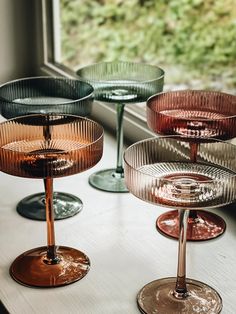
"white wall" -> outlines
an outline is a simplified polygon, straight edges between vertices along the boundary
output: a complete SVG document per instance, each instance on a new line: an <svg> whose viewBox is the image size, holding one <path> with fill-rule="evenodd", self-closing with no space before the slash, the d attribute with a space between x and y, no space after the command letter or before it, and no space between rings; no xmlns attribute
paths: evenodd
<svg viewBox="0 0 236 314"><path fill-rule="evenodd" d="M7 81L21 77L24 77L34 75L35 69L37 48L36 43L36 32L35 5L38 0L0 0L0 83L3 83Z"/></svg>

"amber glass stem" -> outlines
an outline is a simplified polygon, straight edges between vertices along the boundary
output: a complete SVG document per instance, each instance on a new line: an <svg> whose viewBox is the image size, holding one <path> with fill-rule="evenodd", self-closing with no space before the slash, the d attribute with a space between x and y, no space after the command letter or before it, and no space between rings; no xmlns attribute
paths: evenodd
<svg viewBox="0 0 236 314"><path fill-rule="evenodd" d="M177 298L182 299L187 297L188 293L186 283L186 243L187 227L189 212L189 210L185 210L181 209L179 211L179 239L178 258L177 277L175 290L173 295Z"/></svg>
<svg viewBox="0 0 236 314"><path fill-rule="evenodd" d="M59 262L59 260L56 254L55 238L54 225L54 220L53 199L53 179L51 178L46 178L45 180L44 178L45 193L46 203L45 201L46 211L47 231L47 258L45 262L49 264L54 264Z"/></svg>
<svg viewBox="0 0 236 314"><path fill-rule="evenodd" d="M50 141L51 137L51 134L50 127L51 126L47 125L43 127L43 134L46 142Z"/></svg>
<svg viewBox="0 0 236 314"><path fill-rule="evenodd" d="M118 104L116 105L117 115L117 124L116 128L117 146L117 156L116 173L121 174L125 173L124 172L123 165L123 152L122 154L123 148L123 117L125 104Z"/></svg>

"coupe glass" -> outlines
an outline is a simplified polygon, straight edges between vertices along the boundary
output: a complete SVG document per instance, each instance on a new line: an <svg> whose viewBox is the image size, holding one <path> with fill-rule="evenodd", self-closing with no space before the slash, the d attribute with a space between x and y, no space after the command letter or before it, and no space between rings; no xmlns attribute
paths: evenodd
<svg viewBox="0 0 236 314"><path fill-rule="evenodd" d="M151 97L147 102L147 120L149 128L158 134L166 135L177 134L188 137L190 144L190 159L194 162L200 145L207 138L216 138L224 140L233 139L236 135L236 97L229 94L213 91L187 90L185 91L177 91L162 93ZM212 239L221 235L225 231L226 225L225 221L219 216L213 213L206 211L191 211L188 219L187 240L198 241ZM159 216L156 223L157 229L163 234L174 238L178 238L179 232L178 211L172 210Z"/></svg>
<svg viewBox="0 0 236 314"><path fill-rule="evenodd" d="M78 80L59 77L33 77L31 78L25 78L9 82L0 87L0 94L1 112L2 116L8 119L30 114L61 113L83 116L87 116L91 112L93 99L93 90L92 86L85 82ZM69 193L58 192L54 192L54 203L55 219L61 219L70 217L80 212L83 206L81 199L76 196ZM17 208L18 213L23 216L31 219L42 220L46 220L45 211L45 200L44 193L37 193L26 197L18 203Z"/></svg>
<svg viewBox="0 0 236 314"><path fill-rule="evenodd" d="M117 155L116 168L102 170L93 174L89 178L89 182L92 186L101 190L113 192L128 192L124 182L123 155L123 117L125 104L130 103L137 103L146 101L150 96L163 90L164 78L164 72L161 68L152 65L129 62L115 61L117 62L104 62L84 67L77 71L77 75L81 78L85 80L93 86L94 90L95 99L99 101L116 104L117 120L116 137L117 135Z"/></svg>
<svg viewBox="0 0 236 314"><path fill-rule="evenodd" d="M53 198L53 179L60 177L76 174L92 167L100 160L103 150L103 128L95 122L86 118L70 115L58 115L47 114L43 115L31 115L20 117L0 123L0 169L4 172L16 176L30 178L40 178L44 179L47 228L47 246L35 248L23 253L15 259L10 268L10 274L16 281L27 286L48 287L55 287L70 284L82 278L88 272L90 265L88 257L83 253L76 249L64 246L59 246L55 245L54 223Z"/></svg>
<svg viewBox="0 0 236 314"><path fill-rule="evenodd" d="M177 277L165 278L153 281L144 286L139 293L137 299L139 308L142 313L154 314L193 314L197 313L205 314L220 313L222 308L222 300L218 293L211 287L206 284L193 279L186 278L186 235L189 210L201 209L206 206L213 208L222 205L226 205L236 200L236 165L235 161L236 151L236 146L222 141L210 139L197 149L195 162L190 161L190 145L185 138L172 136L165 137L153 138L139 142L129 147L124 153L125 167L125 178L128 189L136 196L144 201L167 207L177 208L179 213L179 241L178 258Z"/></svg>

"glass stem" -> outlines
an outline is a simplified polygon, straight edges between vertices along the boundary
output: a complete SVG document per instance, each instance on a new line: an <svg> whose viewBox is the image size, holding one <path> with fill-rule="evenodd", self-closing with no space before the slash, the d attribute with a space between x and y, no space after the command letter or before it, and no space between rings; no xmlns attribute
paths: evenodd
<svg viewBox="0 0 236 314"><path fill-rule="evenodd" d="M53 180L54 179L46 177L48 178L44 179L45 195L46 216L47 226L47 258L46 256L45 262L49 264L55 264L59 262L59 259L56 254L55 238L54 225L54 219L53 198Z"/></svg>
<svg viewBox="0 0 236 314"><path fill-rule="evenodd" d="M193 163L197 161L197 156L199 145L199 143L195 142L191 142L190 145L190 159L192 163L193 161Z"/></svg>
<svg viewBox="0 0 236 314"><path fill-rule="evenodd" d="M49 121L49 115L46 115L45 118L45 120L47 124L46 123L43 127L43 132L44 138L47 144L49 144L51 139L51 127Z"/></svg>
<svg viewBox="0 0 236 314"><path fill-rule="evenodd" d="M123 122L124 106L126 105L122 104L118 104L116 105L117 115L117 124L116 129L117 147L117 156L116 173L123 175L124 171L123 166L123 153L122 155L123 149Z"/></svg>
<svg viewBox="0 0 236 314"><path fill-rule="evenodd" d="M177 276L176 285L175 289L174 294L175 297L181 299L185 298L189 295L188 294L186 283L186 243L187 227L189 212L189 210L185 210L181 209L179 211L179 240L178 257L178 261Z"/></svg>
<svg viewBox="0 0 236 314"><path fill-rule="evenodd" d="M199 143L197 142L190 142L190 158L191 162L195 163L197 160L197 155L199 147ZM193 222L197 221L198 217L197 212L196 210L190 210L189 217Z"/></svg>
<svg viewBox="0 0 236 314"><path fill-rule="evenodd" d="M189 218L195 221L196 220L198 219L197 210L191 210L189 214Z"/></svg>

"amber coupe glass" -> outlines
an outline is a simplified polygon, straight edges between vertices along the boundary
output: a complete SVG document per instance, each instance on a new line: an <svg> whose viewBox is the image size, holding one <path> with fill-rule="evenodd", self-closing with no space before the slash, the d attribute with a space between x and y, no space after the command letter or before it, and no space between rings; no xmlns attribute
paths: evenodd
<svg viewBox="0 0 236 314"><path fill-rule="evenodd" d="M138 306L142 313L169 314L213 314L221 313L222 301L220 296L213 288L202 282L192 279L186 278L186 234L189 211L208 207L214 208L221 205L225 205L235 201L236 197L236 165L235 161L236 151L236 146L222 141L209 139L207 143L202 143L197 150L194 163L191 161L190 154L191 146L185 139L178 136L153 138L139 142L129 147L124 153L125 165L125 180L130 192L144 201L159 205L178 209L179 215L179 240L177 277L159 279L151 282L143 287L138 295Z"/></svg>
<svg viewBox="0 0 236 314"><path fill-rule="evenodd" d="M72 175L86 170L92 167L100 160L103 150L103 129L100 125L93 121L83 117L68 115L57 115L47 114L45 115L30 115L9 120L0 124L0 169L4 172L16 176L30 178L39 178L44 180L47 227L47 246L35 248L23 253L15 259L10 268L10 274L16 281L27 286L48 287L55 287L72 283L82 278L88 272L90 265L88 257L83 253L77 249L55 245L53 200L53 179L60 177Z"/></svg>
<svg viewBox="0 0 236 314"><path fill-rule="evenodd" d="M92 85L94 90L95 99L99 101L112 104L116 104L117 122L116 135L117 133L117 155L116 168L102 170L93 174L89 178L89 182L92 186L104 191L117 192L128 192L124 180L123 157L123 119L124 109L126 104L144 102L152 95L162 91L164 82L164 71L160 68L153 65L129 62L117 61L112 62L103 62L87 66L78 70L77 75Z"/></svg>
<svg viewBox="0 0 236 314"><path fill-rule="evenodd" d="M16 80L9 82L0 86L0 96L1 112L2 116L8 119L14 118L20 116L32 114L59 113L83 116L89 115L92 109L93 97L93 87L89 84L80 80L57 77L31 77ZM81 199L74 195L62 192L54 192L54 203L55 219L62 219L70 217L80 212L83 206ZM18 203L17 208L18 213L27 218L39 220L45 220L45 200L44 193L38 193L27 196Z"/></svg>
<svg viewBox="0 0 236 314"><path fill-rule="evenodd" d="M193 162L195 161L196 155L200 145L207 138L216 138L224 140L233 139L236 135L236 97L229 94L213 91L187 90L185 91L177 91L162 93L151 97L147 103L147 120L149 128L158 134L166 135L175 134L186 136L191 145L190 155ZM225 221L219 216L208 211L191 211L188 219L187 240L198 241L211 239L221 235L225 231L226 225ZM156 224L158 230L162 233L171 237L178 238L179 232L178 211L174 210L163 214L158 217Z"/></svg>

